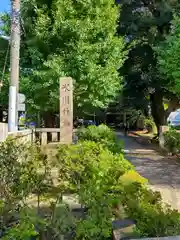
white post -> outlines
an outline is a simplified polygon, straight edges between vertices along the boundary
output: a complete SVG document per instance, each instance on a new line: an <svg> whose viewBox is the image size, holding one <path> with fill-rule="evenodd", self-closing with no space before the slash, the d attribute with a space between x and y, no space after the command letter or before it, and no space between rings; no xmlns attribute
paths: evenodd
<svg viewBox="0 0 180 240"><path fill-rule="evenodd" d="M11 24L11 49L10 66L11 72L10 77L9 98L9 103L8 122L9 132L16 132L17 130L18 122L17 99L18 101L17 96L19 89L19 66L20 46L20 0L13 0L12 3Z"/></svg>
<svg viewBox="0 0 180 240"><path fill-rule="evenodd" d="M58 137L57 132L52 132L52 142L57 142L58 141Z"/></svg>

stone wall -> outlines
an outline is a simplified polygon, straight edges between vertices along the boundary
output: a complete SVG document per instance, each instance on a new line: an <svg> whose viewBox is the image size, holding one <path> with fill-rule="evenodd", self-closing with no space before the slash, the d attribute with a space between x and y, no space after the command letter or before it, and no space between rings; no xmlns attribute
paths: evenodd
<svg viewBox="0 0 180 240"><path fill-rule="evenodd" d="M0 142L4 141L4 139L5 141L8 135L8 124L6 123L0 123Z"/></svg>
<svg viewBox="0 0 180 240"><path fill-rule="evenodd" d="M32 129L26 129L28 130L23 130L16 132L11 132L13 133L9 132L8 135L8 137L10 137L14 139L16 139L23 142L33 142L34 138L34 134Z"/></svg>

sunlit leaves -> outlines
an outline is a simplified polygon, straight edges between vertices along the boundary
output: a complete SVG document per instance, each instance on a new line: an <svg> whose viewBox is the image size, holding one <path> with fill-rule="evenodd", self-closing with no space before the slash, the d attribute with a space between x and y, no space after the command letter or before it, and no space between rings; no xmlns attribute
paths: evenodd
<svg viewBox="0 0 180 240"><path fill-rule="evenodd" d="M28 50L30 57L35 69L38 69L33 74L22 81L22 88L25 93L28 89L28 101L32 102L44 111L58 111L59 91L59 78L63 76L71 76L74 80L74 95L75 107L85 108L100 107L106 106L114 97L120 89L120 79L117 71L123 64L126 54L124 50L124 42L123 38L117 38L116 33L117 21L119 13L118 7L114 3L114 1L103 0L93 1L95 0L83 1L79 0L75 2L66 0L62 1L55 0L49 9L49 1L44 1L44 5L39 5L39 1L37 0L34 6L34 17L35 21L31 21L29 27L32 29L33 33L27 41L28 45ZM27 9L27 3L32 7L30 1L22 3L24 18L30 19Z"/></svg>
<svg viewBox="0 0 180 240"><path fill-rule="evenodd" d="M176 17L173 22L171 32L167 37L166 39L157 50L158 55L159 65L161 72L164 76L165 79L169 79L170 80L168 85L170 90L171 91L175 93L180 93L180 18Z"/></svg>

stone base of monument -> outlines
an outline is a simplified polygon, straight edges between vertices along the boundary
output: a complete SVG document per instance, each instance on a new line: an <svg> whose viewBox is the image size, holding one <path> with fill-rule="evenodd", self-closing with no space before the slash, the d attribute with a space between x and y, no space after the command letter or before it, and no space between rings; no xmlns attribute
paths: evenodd
<svg viewBox="0 0 180 240"><path fill-rule="evenodd" d="M130 239L135 238L134 233L135 222L132 220L125 219L123 220L115 220L112 222L113 236L113 240L128 239Z"/></svg>

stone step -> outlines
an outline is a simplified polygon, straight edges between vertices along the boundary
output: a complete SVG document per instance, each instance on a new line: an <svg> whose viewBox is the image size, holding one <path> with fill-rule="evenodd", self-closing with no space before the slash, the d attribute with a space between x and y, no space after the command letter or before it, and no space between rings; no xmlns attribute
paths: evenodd
<svg viewBox="0 0 180 240"><path fill-rule="evenodd" d="M134 238L136 237L134 233L135 221L127 219L123 219L121 220L115 220L112 222L113 236L113 240L128 239Z"/></svg>

